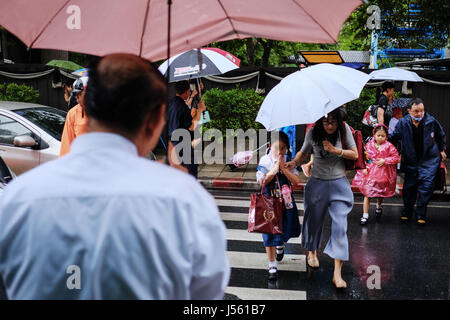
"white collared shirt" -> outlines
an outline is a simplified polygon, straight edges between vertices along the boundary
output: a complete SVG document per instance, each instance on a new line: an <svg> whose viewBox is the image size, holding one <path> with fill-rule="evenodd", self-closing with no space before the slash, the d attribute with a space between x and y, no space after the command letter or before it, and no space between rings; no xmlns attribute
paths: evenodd
<svg viewBox="0 0 450 320"><path fill-rule="evenodd" d="M273 157L272 152L273 151L269 151L269 153L261 157L261 158L258 164L256 175L256 179L259 184L260 180L265 177L268 172L276 165L278 159ZM298 169L294 168L290 170L290 171L296 175L299 175ZM286 153L283 157L284 161L287 162L287 156Z"/></svg>
<svg viewBox="0 0 450 320"><path fill-rule="evenodd" d="M185 173L138 156L136 146L124 137L108 133L89 133L76 138L69 154L57 160L46 163L24 174L8 185L0 199L0 275L4 281L8 299L222 299L230 274L230 268L226 253L225 229L213 197L194 179Z"/></svg>

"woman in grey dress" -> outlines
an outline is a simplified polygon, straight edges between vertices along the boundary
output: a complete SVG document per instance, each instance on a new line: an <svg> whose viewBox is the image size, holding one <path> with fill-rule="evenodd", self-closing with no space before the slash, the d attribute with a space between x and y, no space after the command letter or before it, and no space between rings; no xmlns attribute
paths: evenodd
<svg viewBox="0 0 450 320"><path fill-rule="evenodd" d="M323 252L335 260L333 283L338 288L346 288L346 283L342 278L341 272L343 261L349 261L347 230L347 216L353 206L353 194L349 183L346 177L344 159L356 160L358 156L356 145L349 126L343 121L340 110L336 109L316 122L314 128L308 131L303 145L292 161L286 164L289 168L299 166L308 154L314 154L314 162L310 178L306 185L304 195L304 215L302 235L302 244L308 251L307 264L313 268L319 267L317 251L320 245L325 216L328 210L332 220L331 236ZM345 150L342 144L343 139L345 143Z"/></svg>

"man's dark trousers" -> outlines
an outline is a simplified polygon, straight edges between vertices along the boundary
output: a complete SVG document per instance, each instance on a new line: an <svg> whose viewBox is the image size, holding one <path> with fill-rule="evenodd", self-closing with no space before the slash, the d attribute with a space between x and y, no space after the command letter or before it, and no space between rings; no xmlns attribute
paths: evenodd
<svg viewBox="0 0 450 320"><path fill-rule="evenodd" d="M425 219L427 206L433 194L434 188L434 180L428 177L421 179L418 178L418 172L413 172L411 173L405 173L405 178L402 192L403 196L404 208L404 213L407 217L411 217L412 213L414 209L414 205L416 204L416 208L414 212L417 219Z"/></svg>

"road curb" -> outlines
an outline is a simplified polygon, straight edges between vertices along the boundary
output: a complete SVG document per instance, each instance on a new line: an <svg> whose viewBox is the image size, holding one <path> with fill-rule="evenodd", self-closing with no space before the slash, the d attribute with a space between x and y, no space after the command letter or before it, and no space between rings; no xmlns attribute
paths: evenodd
<svg viewBox="0 0 450 320"><path fill-rule="evenodd" d="M198 179L199 183L201 183L206 189L225 190L260 191L260 185L256 181L250 180L245 180L242 178L224 178L219 177L211 179ZM450 201L450 194L444 193L443 195L441 191L434 191L432 200ZM293 186L293 191L297 193L303 193L306 183L301 183L298 185ZM358 187L350 186L354 194L359 196L363 196ZM402 192L403 184L397 184L398 194L397 191L395 195L402 196Z"/></svg>

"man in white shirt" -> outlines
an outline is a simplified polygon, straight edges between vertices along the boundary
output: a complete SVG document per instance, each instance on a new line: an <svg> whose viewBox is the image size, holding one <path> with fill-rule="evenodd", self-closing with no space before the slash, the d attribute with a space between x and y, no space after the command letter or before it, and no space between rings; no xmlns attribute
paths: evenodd
<svg viewBox="0 0 450 320"><path fill-rule="evenodd" d="M164 79L150 63L134 55L115 54L104 57L91 68L88 88L86 94L86 112L89 118L88 133L74 139L69 155L45 164L20 176L6 188L0 200L0 273L9 299L222 299L229 279L230 270L226 252L225 228L213 199L192 177L175 169L144 158L156 145L165 123L164 116L167 91Z"/></svg>

